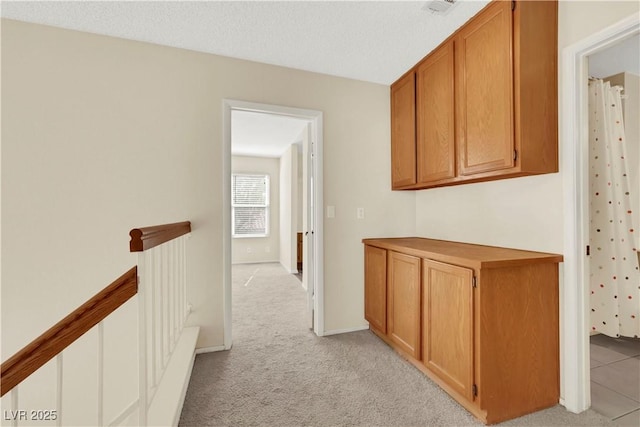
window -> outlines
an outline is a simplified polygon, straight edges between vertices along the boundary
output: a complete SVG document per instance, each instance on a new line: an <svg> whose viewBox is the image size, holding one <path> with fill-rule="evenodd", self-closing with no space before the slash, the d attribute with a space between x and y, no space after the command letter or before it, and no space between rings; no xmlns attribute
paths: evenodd
<svg viewBox="0 0 640 427"><path fill-rule="evenodd" d="M266 237L269 233L269 175L232 174L232 228L234 237Z"/></svg>

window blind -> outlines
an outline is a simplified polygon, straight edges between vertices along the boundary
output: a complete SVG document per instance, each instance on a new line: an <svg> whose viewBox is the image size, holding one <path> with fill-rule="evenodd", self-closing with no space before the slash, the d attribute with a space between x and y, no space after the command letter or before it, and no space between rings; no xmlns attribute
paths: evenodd
<svg viewBox="0 0 640 427"><path fill-rule="evenodd" d="M232 206L233 236L266 236L269 232L269 175L256 175L234 174L232 177Z"/></svg>

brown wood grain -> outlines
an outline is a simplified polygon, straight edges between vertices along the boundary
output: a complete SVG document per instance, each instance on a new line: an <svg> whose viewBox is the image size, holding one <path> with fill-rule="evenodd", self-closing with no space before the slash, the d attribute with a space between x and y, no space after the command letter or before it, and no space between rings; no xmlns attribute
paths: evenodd
<svg viewBox="0 0 640 427"><path fill-rule="evenodd" d="M365 318L369 323L371 328L376 329L383 333L387 333L387 322L386 318L387 308L386 282L387 278L387 250L365 245Z"/></svg>
<svg viewBox="0 0 640 427"><path fill-rule="evenodd" d="M420 268L421 262L420 258L400 253L389 250L387 264L387 332L390 338L394 343L417 359L420 359L421 348L420 344L421 302L421 272Z"/></svg>
<svg viewBox="0 0 640 427"><path fill-rule="evenodd" d="M131 238L130 243L130 252L139 252L144 251L191 232L191 225L190 221L181 222L133 229L129 233Z"/></svg>
<svg viewBox="0 0 640 427"><path fill-rule="evenodd" d="M415 79L415 72L412 70L391 86L391 154L392 188L416 184L416 154Z"/></svg>
<svg viewBox="0 0 640 427"><path fill-rule="evenodd" d="M473 271L469 269L423 259L422 350L422 359L426 367L432 371L468 400L474 400L472 388L474 379L473 322L473 290L472 285Z"/></svg>
<svg viewBox="0 0 640 427"><path fill-rule="evenodd" d="M543 1L516 1L515 9L511 11L511 2L494 0L442 43L392 86L398 85L412 73L416 73L416 122L405 128L401 127L402 121L395 120L393 104L391 111L391 122L397 124L391 134L401 134L415 131L416 166L407 161L407 170L401 163L392 161L392 177L417 175L415 180L398 180L392 178L394 190L416 190L558 172L558 118L557 43L558 31L557 0ZM454 53L454 114L453 118L455 135L454 154L456 161L453 177L439 178L431 171L444 171L450 154L442 144L436 144L433 139L424 144L424 138L437 122L439 137L445 138L444 112L449 108L441 101L432 103L423 95L424 65L432 61L452 44ZM430 111L431 115L426 120L421 109ZM448 85L442 83L438 88L443 93ZM411 153L407 145L405 151Z"/></svg>
<svg viewBox="0 0 640 427"><path fill-rule="evenodd" d="M80 337L105 318L137 293L137 267L135 266L127 272L45 332L6 361L1 366L0 397L4 395Z"/></svg>
<svg viewBox="0 0 640 427"><path fill-rule="evenodd" d="M427 183L455 178L455 162L454 95L454 49L453 40L440 47L419 64L417 71L416 101L417 105L417 181L421 183Z"/></svg>
<svg viewBox="0 0 640 427"><path fill-rule="evenodd" d="M519 1L514 12L514 47L515 130L517 147L521 155L520 169L529 173L546 173L558 171L558 122L557 69L558 47L557 1Z"/></svg>
<svg viewBox="0 0 640 427"><path fill-rule="evenodd" d="M561 255L419 238L393 238L389 239L363 239L371 252L376 248L387 252L387 334L373 327L372 331L433 380L462 405L483 422L490 424L514 418L557 404L559 397L559 265ZM371 258L365 258L365 271L370 269ZM419 304L420 310L415 312L415 303ZM421 292L413 291L417 284Z"/></svg>
<svg viewBox="0 0 640 427"><path fill-rule="evenodd" d="M481 400L480 406L488 412L488 422L493 423L502 421L556 405L559 400L559 304L558 264L552 263L485 270L481 272L481 283L478 288L478 311L475 322L479 326L477 350L479 371L477 377Z"/></svg>
<svg viewBox="0 0 640 427"><path fill-rule="evenodd" d="M410 255L475 269L486 268L495 268L509 266L523 265L537 263L562 262L564 256L557 254L522 250L441 240L413 237L393 238L363 239L364 244L401 252Z"/></svg>
<svg viewBox="0 0 640 427"><path fill-rule="evenodd" d="M456 117L459 152L458 170L461 175L468 175L512 167L514 163L513 99L512 54L512 14L510 2L493 2L463 27L455 38L456 52Z"/></svg>

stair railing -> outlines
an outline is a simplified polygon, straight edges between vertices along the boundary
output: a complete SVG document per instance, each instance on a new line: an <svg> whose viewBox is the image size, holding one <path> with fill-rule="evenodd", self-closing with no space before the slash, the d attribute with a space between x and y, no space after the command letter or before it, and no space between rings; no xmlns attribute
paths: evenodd
<svg viewBox="0 0 640 427"><path fill-rule="evenodd" d="M130 252L138 252L138 265L133 267L105 288L8 359L1 365L0 396L11 393L10 410L5 412L4 419L15 426L34 414L24 414L19 405L19 384L52 359L56 357L56 407L47 414L35 414L56 421L57 426L63 425L63 364L64 350L91 329L97 326L98 338L98 398L97 417L99 425L119 425L138 411L138 425L145 427L148 423L149 409L158 389L191 309L187 301L186 286L186 240L190 235L191 227L189 221L135 229L130 232ZM138 295L139 354L146 357L139 357L139 383L138 398L107 424L104 419L104 341L103 322L107 317L135 295Z"/></svg>
<svg viewBox="0 0 640 427"><path fill-rule="evenodd" d="M139 358L139 425L147 425L148 411L155 396L191 309L186 297L186 241L190 234L190 221L172 224L135 229L131 230L130 252L138 252L138 272L140 280L139 301L144 303L139 304L139 353L147 356Z"/></svg>

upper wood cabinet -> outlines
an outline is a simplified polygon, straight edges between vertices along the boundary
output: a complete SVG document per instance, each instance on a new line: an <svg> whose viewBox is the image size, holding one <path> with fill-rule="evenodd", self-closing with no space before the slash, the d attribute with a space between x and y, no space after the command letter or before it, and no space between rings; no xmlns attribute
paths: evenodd
<svg viewBox="0 0 640 427"><path fill-rule="evenodd" d="M459 31L455 38L456 54L456 69L455 74L457 91L456 118L459 153L458 161L460 174L465 175L514 167L513 97L512 60L511 54L512 14L510 2L499 2L486 9Z"/></svg>
<svg viewBox="0 0 640 427"><path fill-rule="evenodd" d="M449 41L439 48L417 67L417 141L416 145L417 163L417 183L427 183L455 178L454 88L454 50L453 41Z"/></svg>
<svg viewBox="0 0 640 427"><path fill-rule="evenodd" d="M392 189L418 189L554 172L558 171L557 118L557 1L523 1L511 2L494 0L399 80L391 86L392 156ZM409 84L415 74L414 121L410 118L411 106L399 103L410 102ZM413 134L413 146L408 142ZM395 118L399 111L402 118Z"/></svg>
<svg viewBox="0 0 640 427"><path fill-rule="evenodd" d="M392 145L391 157L392 173L392 187L395 188L403 186L412 185L416 183L415 119L415 73L412 71L398 81L394 85L391 90L391 119Z"/></svg>

